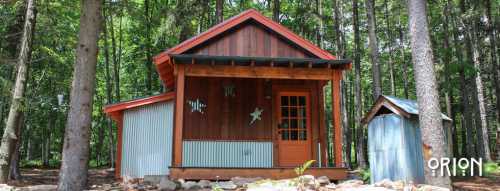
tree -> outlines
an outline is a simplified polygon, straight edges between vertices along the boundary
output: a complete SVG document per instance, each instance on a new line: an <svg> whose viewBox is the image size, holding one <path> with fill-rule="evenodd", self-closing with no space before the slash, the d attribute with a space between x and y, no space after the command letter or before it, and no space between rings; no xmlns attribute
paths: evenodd
<svg viewBox="0 0 500 191"><path fill-rule="evenodd" d="M374 0L365 0L366 13L367 15L368 31L370 54L372 65L373 95L373 99L376 100L382 93L382 86L380 70L379 55L378 42L376 34L376 21L374 9Z"/></svg>
<svg viewBox="0 0 500 191"><path fill-rule="evenodd" d="M279 23L280 21L280 0L273 0L273 6L272 13L273 13L272 17L274 21Z"/></svg>
<svg viewBox="0 0 500 191"><path fill-rule="evenodd" d="M358 166L361 168L366 168L366 160L364 156L365 151L364 150L364 134L363 127L361 123L362 113L362 106L361 83L361 47L359 25L358 0L353 0L352 3L353 19L354 41L355 48L354 49L354 59L355 81L355 97L354 102L356 113L355 121L356 133L356 153Z"/></svg>
<svg viewBox="0 0 500 191"><path fill-rule="evenodd" d="M216 0L216 8L215 15L216 13L215 20L216 18L215 23L217 24L223 21L224 19L223 15L224 5L224 0Z"/></svg>
<svg viewBox="0 0 500 191"><path fill-rule="evenodd" d="M445 156L446 147L444 141L443 127L439 102L439 97L434 67L433 55L431 45L428 28L426 4L426 0L408 0L409 18L409 26L411 38L411 45L412 59L416 84L416 88L419 111L419 122L422 136L423 144L427 145L432 149L430 153L432 158L440 159ZM450 178L447 176L432 176L431 170L427 165L424 165L425 178L427 183L434 185L450 188ZM423 158L426 164L430 158Z"/></svg>
<svg viewBox="0 0 500 191"><path fill-rule="evenodd" d="M22 118L22 111L24 107L24 97L29 63L31 58L32 46L32 37L35 29L36 17L36 4L35 0L28 0L27 4L25 20L21 41L21 47L17 62L17 74L12 97L10 108L0 147L0 183L6 183L9 178L10 165L12 156L16 147L17 141L20 139L19 134L20 128L17 128Z"/></svg>
<svg viewBox="0 0 500 191"><path fill-rule="evenodd" d="M95 87L95 78L98 46L97 45L101 24L101 6L102 4L100 0L82 0L81 4L80 27L78 43L76 50L76 59L74 67L73 78L70 101L70 106L64 140L64 147L62 157L62 161L59 178L58 190L83 190L86 186L89 155L89 133L92 122L92 104Z"/></svg>

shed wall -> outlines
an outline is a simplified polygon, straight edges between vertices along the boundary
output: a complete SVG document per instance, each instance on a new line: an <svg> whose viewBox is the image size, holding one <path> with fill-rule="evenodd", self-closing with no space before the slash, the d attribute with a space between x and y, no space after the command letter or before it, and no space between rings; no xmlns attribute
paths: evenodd
<svg viewBox="0 0 500 191"><path fill-rule="evenodd" d="M405 118L395 114L388 114L378 116L372 119L368 126L368 140L369 158L371 174L371 183L380 181L385 179L411 181L415 183L423 183L424 178L423 171L423 163L421 137L417 122Z"/></svg>
<svg viewBox="0 0 500 191"><path fill-rule="evenodd" d="M172 158L172 149L173 109L173 102L169 101L136 108L124 111L123 130L122 156L121 167L121 177L126 176L134 178L142 178L146 175L165 175L169 174L169 168Z"/></svg>

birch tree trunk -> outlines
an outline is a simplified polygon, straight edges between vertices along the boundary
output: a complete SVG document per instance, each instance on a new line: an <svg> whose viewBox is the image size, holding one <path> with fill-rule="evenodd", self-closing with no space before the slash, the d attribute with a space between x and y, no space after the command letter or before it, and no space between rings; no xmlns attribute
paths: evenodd
<svg viewBox="0 0 500 191"><path fill-rule="evenodd" d="M411 40L412 60L415 72L416 88L419 110L419 122L423 143L427 145L431 148L431 158L435 158L439 160L443 157L446 157L446 149L440 108L439 103L439 96L434 68L433 56L428 28L426 5L426 0L408 0L409 18L409 25ZM426 165L430 158L424 158L424 170L426 183L451 189L449 176L433 176L430 168Z"/></svg>
<svg viewBox="0 0 500 191"><path fill-rule="evenodd" d="M370 54L372 64L373 96L373 100L376 100L382 93L382 86L380 70L379 55L378 42L376 34L376 21L374 9L374 0L365 0L366 13L367 15L368 31Z"/></svg>
<svg viewBox="0 0 500 191"><path fill-rule="evenodd" d="M386 45L388 48L389 53L388 58L388 62L387 62L389 69L389 76L391 92L390 94L394 96L396 96L395 82L393 61L392 58L392 43L393 39L392 34L390 31L390 26L391 28L389 17L389 9L387 0L384 0L384 16L386 24L386 29L385 33L387 41Z"/></svg>
<svg viewBox="0 0 500 191"><path fill-rule="evenodd" d="M9 112L1 142L0 151L0 183L6 183L9 178L10 165L11 159L16 143L19 138L17 135L17 126L20 122L24 105L23 100L25 91L28 68L28 64L31 58L32 44L32 37L34 32L36 19L36 4L35 0L28 0L27 5L25 20L21 42L20 51L17 62L17 74L15 83Z"/></svg>
<svg viewBox="0 0 500 191"><path fill-rule="evenodd" d="M89 148L90 128L92 120L92 102L95 89L95 78L98 48L97 45L101 24L101 6L102 4L100 0L82 0L81 3L80 29L75 61L69 111L64 140L64 145L62 157L62 161L59 178L58 190L64 191L69 190L82 190L86 188L89 153Z"/></svg>
<svg viewBox="0 0 500 191"><path fill-rule="evenodd" d="M355 46L354 55L354 60L355 82L355 97L354 102L356 115L355 119L356 135L356 160L358 164L358 167L362 168L366 168L366 160L363 153L365 153L364 144L364 131L363 127L361 123L362 113L362 103L361 80L361 43L359 27L359 19L358 4L358 0L353 0L352 3L353 19L354 41Z"/></svg>

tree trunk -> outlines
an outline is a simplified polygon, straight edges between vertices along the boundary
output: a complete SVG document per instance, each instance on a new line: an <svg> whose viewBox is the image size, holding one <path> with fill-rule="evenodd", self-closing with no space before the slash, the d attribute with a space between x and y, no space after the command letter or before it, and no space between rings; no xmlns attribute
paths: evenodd
<svg viewBox="0 0 500 191"><path fill-rule="evenodd" d="M324 24L323 19L322 0L316 0L316 6L317 12L319 19L319 23L317 29L317 45L321 48L325 47L324 46Z"/></svg>
<svg viewBox="0 0 500 191"><path fill-rule="evenodd" d="M106 97L107 101L106 104L110 104L113 103L112 92L112 87L110 69L109 48L108 42L107 21L107 10L105 7L103 10L104 19L103 23L104 47L105 72L106 88ZM114 169L114 149L113 128L111 120L108 118L106 118L106 124L109 131L109 156L110 167Z"/></svg>
<svg viewBox="0 0 500 191"><path fill-rule="evenodd" d="M146 70L146 88L148 92L148 94L152 94L153 88L152 87L153 79L152 81L153 75L153 71L152 67L153 65L152 60L151 39L151 16L149 4L149 0L144 0L145 7L146 35L145 33L146 39L146 60L145 64Z"/></svg>
<svg viewBox="0 0 500 191"><path fill-rule="evenodd" d="M36 9L35 11L36 4L35 0L28 0L22 38L21 43L20 51L17 62L17 71L16 81L14 86L10 109L9 112L0 147L0 183L6 183L9 177L10 163L14 149L15 149L16 142L19 138L16 134L17 125L20 123L23 107L24 90L26 86L28 67L31 58L32 44L32 37L34 32L36 19Z"/></svg>
<svg viewBox="0 0 500 191"><path fill-rule="evenodd" d="M394 96L396 95L394 73L394 69L392 57L392 43L393 39L392 34L390 31L390 26L391 28L389 17L389 10L387 0L384 0L384 16L386 24L386 29L385 33L387 41L386 46L388 49L389 53L388 58L388 63L387 61L389 72L389 76L391 92L390 94Z"/></svg>
<svg viewBox="0 0 500 191"><path fill-rule="evenodd" d="M494 83L495 88L496 98L496 106L497 122L496 129L497 127L496 138L496 157L497 161L500 161L500 82L499 78L500 74L500 64L497 55L496 33L495 23L492 19L491 12L491 4L490 0L485 0L485 12L487 20L486 25L488 31L490 46L491 65L496 68L493 72L492 70Z"/></svg>
<svg viewBox="0 0 500 191"><path fill-rule="evenodd" d="M216 24L220 23L224 20L223 15L224 4L224 0L216 0L216 12L215 10L216 14L215 21Z"/></svg>
<svg viewBox="0 0 500 191"><path fill-rule="evenodd" d="M452 64L450 58L452 57L451 52L449 36L450 35L448 26L451 9L451 5L450 0L448 0L443 11L445 21L443 24L443 30L444 34L443 39L443 48L445 53L443 58L445 66L444 65L445 75L445 81L443 84L446 88L445 96L446 104L447 115L452 119L451 125L452 129L452 137L453 143L452 141L453 154L450 156L458 156L458 148L457 133L455 118L455 113L453 109L452 104L454 102L452 85L448 82L451 82L451 72L450 68Z"/></svg>
<svg viewBox="0 0 500 191"><path fill-rule="evenodd" d="M355 46L354 55L354 60L355 82L355 98L354 102L356 115L355 119L356 135L356 160L358 164L358 167L362 168L366 168L366 160L363 153L365 153L364 144L364 131L362 123L361 125L362 111L362 103L361 80L361 43L359 27L359 22L358 1L356 0L352 0L353 19L354 41Z"/></svg>
<svg viewBox="0 0 500 191"><path fill-rule="evenodd" d="M119 71L120 67L119 65L118 58L116 50L116 41L114 28L114 24L113 13L110 13L109 17L110 19L110 33L112 50L113 66L113 79L115 87L115 101L118 102L121 100L120 91L120 78Z"/></svg>
<svg viewBox="0 0 500 191"><path fill-rule="evenodd" d="M74 67L72 87L70 101L70 107L67 120L62 158L62 162L59 177L58 190L82 190L86 188L89 153L89 148L90 128L92 120L92 102L95 89L95 79L98 47L97 46L101 24L101 7L102 3L98 0L81 0L81 6L80 27L78 45L76 51L76 61Z"/></svg>
<svg viewBox="0 0 500 191"><path fill-rule="evenodd" d="M374 9L374 0L365 0L368 28L368 35L369 39L370 55L372 64L373 96L373 100L376 100L382 93L380 68L378 43L376 33L376 21Z"/></svg>
<svg viewBox="0 0 500 191"><path fill-rule="evenodd" d="M462 22L466 31L465 37L466 43L466 48L468 57L468 61L472 61L473 65L476 70L474 75L475 79L474 83L472 86L472 97L471 99L474 107L475 113L475 122L477 142L477 155L487 161L491 161L490 153L489 148L488 128L486 112L484 98L483 83L481 77L481 70L479 57L479 53L477 41L477 37L476 26L476 22L479 22L479 18L473 17L472 16L471 20L465 20ZM461 2L461 7L463 14L467 14L466 9L465 1L463 0Z"/></svg>
<svg viewBox="0 0 500 191"><path fill-rule="evenodd" d="M341 38L342 37L341 33L342 21L341 17L342 15L340 9L341 4L337 1L339 0L333 0L333 6L334 10L333 13L334 27L335 37L334 35L335 41L335 45L336 55L338 58L342 58L344 57L343 46Z"/></svg>
<svg viewBox="0 0 500 191"><path fill-rule="evenodd" d="M432 158L440 159L446 156L446 146L444 140L443 127L439 102L439 96L433 63L433 57L428 29L427 15L426 10L426 0L408 0L409 18L409 26L411 38L412 59L414 67L414 71L419 109L419 121L423 144L428 145L431 149L430 153ZM428 184L450 188L450 178L447 176L433 176L430 168L426 165L430 158L424 158L424 167L425 179Z"/></svg>
<svg viewBox="0 0 500 191"><path fill-rule="evenodd" d="M473 139L473 135L472 126L473 128L472 119L472 115L471 110L466 108L470 108L468 90L467 80L465 72L466 64L464 61L463 56L464 52L462 46L460 45L460 41L459 32L461 31L452 32L453 34L455 49L454 51L457 58L458 63L460 63L459 75L460 87L461 110L462 138L462 153L465 157L470 158L475 156L474 144ZM455 25L452 27L458 30L457 23L457 18L451 17L455 20L451 22Z"/></svg>
<svg viewBox="0 0 500 191"><path fill-rule="evenodd" d="M351 170L351 143L352 141L350 137L351 137L350 125L349 124L348 112L347 108L349 104L348 97L349 99L348 88L349 90L348 84L350 84L348 81L346 84L347 78L346 73L343 73L342 87L341 87L342 94L341 92L342 104L341 108L342 116L342 128L344 151L344 160L347 168Z"/></svg>
<svg viewBox="0 0 500 191"><path fill-rule="evenodd" d="M22 132L21 131L23 127L25 124L24 118L24 114L22 112L17 127L17 135L19 138L16 142L15 148L10 163L11 163L10 167L9 178L12 180L19 180L22 178L21 175L19 166L20 158L20 148L22 143L21 136Z"/></svg>
<svg viewBox="0 0 500 191"><path fill-rule="evenodd" d="M273 0L273 4L272 17L275 22L280 23L280 0Z"/></svg>
<svg viewBox="0 0 500 191"><path fill-rule="evenodd" d="M403 24L401 20L401 8L402 10L401 2L398 7L398 20L399 40L399 46L401 58L402 72L403 86L404 96L407 100L409 98L408 71L408 65L406 61L405 55L404 40L405 40L404 35L405 31L403 29Z"/></svg>

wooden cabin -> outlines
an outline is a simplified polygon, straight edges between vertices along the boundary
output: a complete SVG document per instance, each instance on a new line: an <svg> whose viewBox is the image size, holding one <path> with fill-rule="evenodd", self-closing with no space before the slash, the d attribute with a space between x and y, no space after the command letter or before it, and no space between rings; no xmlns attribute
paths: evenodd
<svg viewBox="0 0 500 191"><path fill-rule="evenodd" d="M318 161L306 172L317 176L325 175L332 179L344 179L347 174L342 162L340 103L340 82L343 70L350 69L350 60L341 60L290 31L285 27L260 14L257 10L250 9L219 24L200 34L161 53L154 58L154 63L167 92L159 95L106 106L104 111L118 123L118 143L116 167L116 176L142 177L146 175L168 175L173 178L196 179L229 179L234 176L249 177L286 178L297 176L292 169L309 160ZM332 112L334 135L334 166L328 165L327 158L327 141L324 88L328 81L332 83Z"/></svg>

